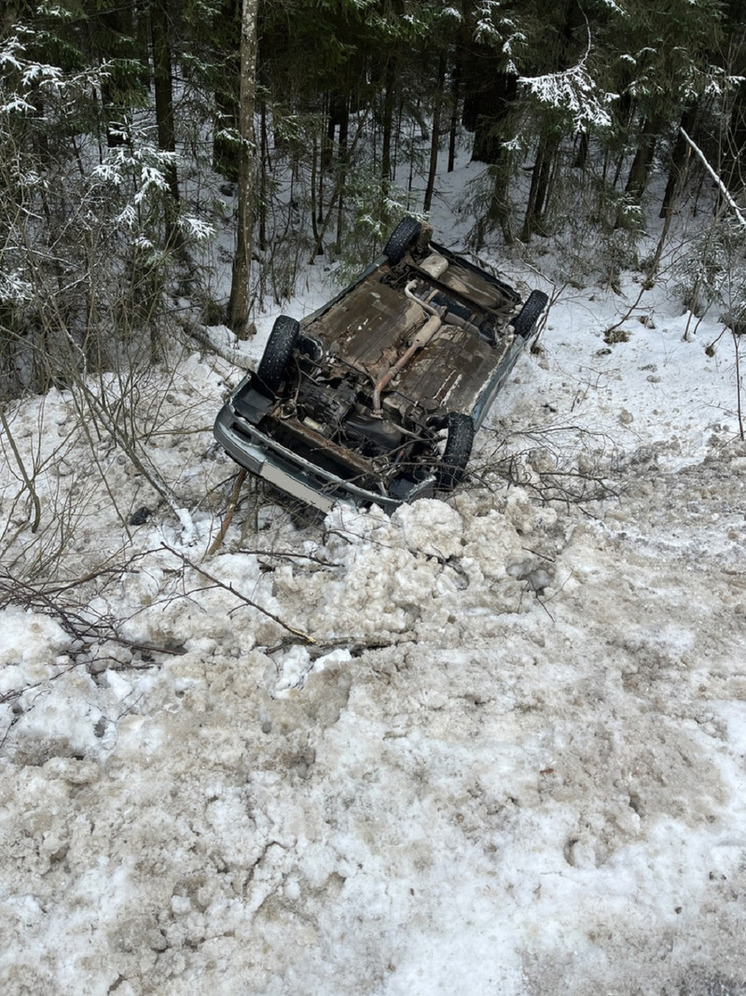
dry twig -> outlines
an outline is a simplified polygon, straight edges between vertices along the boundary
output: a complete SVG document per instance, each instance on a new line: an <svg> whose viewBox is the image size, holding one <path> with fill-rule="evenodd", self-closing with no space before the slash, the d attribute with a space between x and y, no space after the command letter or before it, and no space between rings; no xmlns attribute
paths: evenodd
<svg viewBox="0 0 746 996"><path fill-rule="evenodd" d="M273 613L234 588L231 583L225 583L196 564L188 557L172 548L168 544L162 543L163 547L200 575L210 581L214 586L229 592L239 600L271 619L287 631L311 644L315 643L314 638L295 628Z"/></svg>
<svg viewBox="0 0 746 996"><path fill-rule="evenodd" d="M218 534L208 550L205 556L212 556L221 546L232 521L235 510L237 505L241 487L246 477L247 472L246 469L241 469L236 478L226 514Z"/></svg>

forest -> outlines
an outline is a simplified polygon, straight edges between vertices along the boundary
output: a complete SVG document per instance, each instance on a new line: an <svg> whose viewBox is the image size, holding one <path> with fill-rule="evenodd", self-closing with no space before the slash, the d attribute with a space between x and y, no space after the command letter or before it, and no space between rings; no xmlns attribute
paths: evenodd
<svg viewBox="0 0 746 996"><path fill-rule="evenodd" d="M561 285L597 282L614 287L622 268L639 265L653 281L670 219L682 206L703 214L702 239L681 255L682 303L696 313L715 305L736 332L741 329L744 162L746 143L745 0L563 0L551 6L532 0L193 0L64 0L37 4L17 0L6 5L1 24L0 139L0 399L70 385L86 374L159 362L177 329L226 323L239 338L250 337L257 308L291 297L299 274L321 257L336 262L341 277L367 263L405 211L426 219L437 190L438 167L452 170L458 150L485 166L458 208L471 219L469 249L529 254L549 239L560 248L558 271L547 275ZM650 211L666 219L661 243L653 259L642 259L639 247Z"/></svg>

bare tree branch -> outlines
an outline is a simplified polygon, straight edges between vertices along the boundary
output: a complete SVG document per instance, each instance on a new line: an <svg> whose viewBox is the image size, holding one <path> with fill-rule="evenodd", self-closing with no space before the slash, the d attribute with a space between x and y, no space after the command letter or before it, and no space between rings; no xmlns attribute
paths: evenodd
<svg viewBox="0 0 746 996"><path fill-rule="evenodd" d="M746 228L746 220L740 210L738 205L728 190L725 184L711 165L702 151L690 137L684 129L680 127L679 131L703 164L705 168L717 185L722 195L734 212L741 226Z"/></svg>
<svg viewBox="0 0 746 996"><path fill-rule="evenodd" d="M217 587L229 592L238 599L271 619L287 631L311 644L316 642L313 637L295 628L270 611L235 589L231 583L226 584L196 564L185 555L172 548L168 544L162 543L163 548L167 550Z"/></svg>

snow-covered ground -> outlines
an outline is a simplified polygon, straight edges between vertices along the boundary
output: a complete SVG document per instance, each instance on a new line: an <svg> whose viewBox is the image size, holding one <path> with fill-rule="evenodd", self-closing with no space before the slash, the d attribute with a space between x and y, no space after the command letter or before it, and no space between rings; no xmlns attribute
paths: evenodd
<svg viewBox="0 0 746 996"><path fill-rule="evenodd" d="M746 994L746 593L746 445L739 441L732 339L704 352L722 328L706 320L687 342L687 320L671 286L649 291L611 344L603 336L640 290L628 275L623 298L606 291L565 289L555 301L538 351L525 354L480 436L469 482L447 500L422 500L393 514L336 508L322 521L301 522L248 484L223 546L207 556L231 494L233 467L211 442L210 425L225 391L241 374L222 360L188 351L171 371L138 384L138 420L148 428L148 480L110 438L93 433L66 391L21 403L8 414L18 457L35 472L42 519L34 535L17 458L5 440L2 479L3 568L19 579L0 618L0 992L12 994L368 994L378 996L600 994ZM160 498L151 481L162 480L180 499L175 510ZM258 356L274 315L266 315L248 354ZM37 590L54 575L60 587L45 604ZM318 303L315 291L292 305L299 316ZM125 525L141 505L153 510L144 525Z"/></svg>

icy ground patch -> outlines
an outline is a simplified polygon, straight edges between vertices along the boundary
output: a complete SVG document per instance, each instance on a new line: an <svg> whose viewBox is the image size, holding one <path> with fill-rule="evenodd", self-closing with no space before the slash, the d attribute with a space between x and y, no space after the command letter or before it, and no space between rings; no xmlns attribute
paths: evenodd
<svg viewBox="0 0 746 996"><path fill-rule="evenodd" d="M150 460L183 501L177 516L109 440L91 463L68 395L19 406L13 422L22 453L40 452L41 531L30 536L10 469L4 472L3 513L11 521L9 553L31 579L40 534L60 576L80 578L114 562L129 568L91 578L56 596L98 626L89 640L72 636L64 618L18 602L0 615L0 861L0 988L11 994L349 994L670 994L746 994L743 911L746 894L746 577L744 570L746 447L736 439L734 370L725 344L713 357L682 337L685 323L659 298L644 323L631 319L627 341L603 342L607 303L578 294L555 305L540 354L525 355L480 442L471 482L446 501L421 501L392 515L336 509L321 523L299 526L268 496L247 495L219 552L204 558L230 494L232 467L210 444L209 425L231 372L227 366L190 355L162 392L153 384ZM128 515L143 504L153 511L144 526L126 526ZM49 512L68 509L72 534Z"/></svg>

